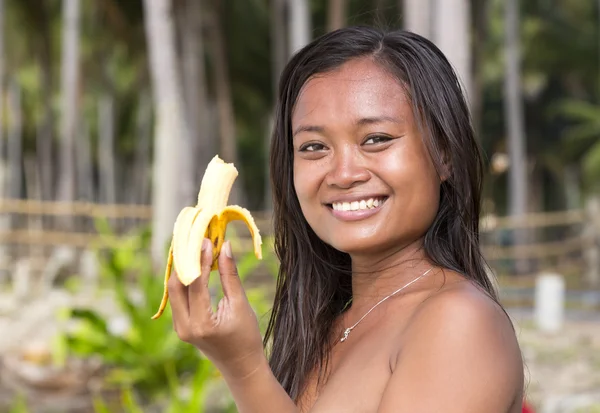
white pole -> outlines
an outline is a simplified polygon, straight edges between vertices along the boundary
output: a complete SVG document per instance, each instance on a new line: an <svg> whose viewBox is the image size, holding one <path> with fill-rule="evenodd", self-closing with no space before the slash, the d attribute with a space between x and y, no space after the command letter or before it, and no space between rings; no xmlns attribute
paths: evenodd
<svg viewBox="0 0 600 413"><path fill-rule="evenodd" d="M565 286L564 278L559 274L546 273L538 276L536 281L535 300L535 318L537 327L544 332L556 332L560 330L562 326L564 318Z"/></svg>

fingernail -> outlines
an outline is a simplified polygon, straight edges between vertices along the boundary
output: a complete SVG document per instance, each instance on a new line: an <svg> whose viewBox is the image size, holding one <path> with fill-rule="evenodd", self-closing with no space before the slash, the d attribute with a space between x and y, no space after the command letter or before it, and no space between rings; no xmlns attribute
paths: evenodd
<svg viewBox="0 0 600 413"><path fill-rule="evenodd" d="M212 246L212 244L210 240L206 238L203 240L202 247L202 252L204 252Z"/></svg>
<svg viewBox="0 0 600 413"><path fill-rule="evenodd" d="M225 254L228 258L232 258L232 254L231 245L229 241L226 241L223 246L223 251L224 249Z"/></svg>

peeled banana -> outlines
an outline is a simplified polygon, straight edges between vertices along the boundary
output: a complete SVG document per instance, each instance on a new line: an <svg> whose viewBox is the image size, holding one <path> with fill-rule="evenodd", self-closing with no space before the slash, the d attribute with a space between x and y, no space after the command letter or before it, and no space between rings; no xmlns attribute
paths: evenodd
<svg viewBox="0 0 600 413"><path fill-rule="evenodd" d="M151 319L156 319L162 315L168 300L168 292L167 285L173 265L180 281L186 286L190 284L201 275L201 253L203 238L209 238L213 246L213 259L211 270L218 270L218 259L224 240L227 225L230 221L241 220L245 222L250 231L253 241L254 254L258 259L262 259L261 236L253 218L249 211L236 205L227 206L230 192L234 182L238 175L238 171L232 163L226 163L216 155L208 165L202 180L196 206L183 208L176 219L168 255L168 259L165 273L163 297L158 311Z"/></svg>

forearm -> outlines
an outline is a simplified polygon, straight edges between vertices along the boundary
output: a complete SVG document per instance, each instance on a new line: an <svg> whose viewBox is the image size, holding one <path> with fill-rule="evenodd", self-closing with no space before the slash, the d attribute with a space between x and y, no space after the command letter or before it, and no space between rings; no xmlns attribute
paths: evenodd
<svg viewBox="0 0 600 413"><path fill-rule="evenodd" d="M238 378L223 376L231 392L238 409L239 413L299 413L299 410L292 400L274 376L266 359L252 373L242 378Z"/></svg>

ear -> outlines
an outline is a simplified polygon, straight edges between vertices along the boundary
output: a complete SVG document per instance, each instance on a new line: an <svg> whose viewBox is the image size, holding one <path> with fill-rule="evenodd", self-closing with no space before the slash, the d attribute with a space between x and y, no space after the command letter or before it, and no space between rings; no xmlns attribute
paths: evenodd
<svg viewBox="0 0 600 413"><path fill-rule="evenodd" d="M438 172L440 173L439 177L441 181L441 182L445 182L452 174L452 163L450 157L445 150L443 153L442 151L442 157L441 170Z"/></svg>

